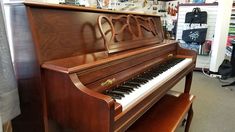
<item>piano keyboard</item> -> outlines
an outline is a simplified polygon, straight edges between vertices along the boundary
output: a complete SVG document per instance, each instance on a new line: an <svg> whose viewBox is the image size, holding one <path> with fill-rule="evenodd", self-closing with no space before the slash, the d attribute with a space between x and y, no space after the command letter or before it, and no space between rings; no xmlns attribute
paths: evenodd
<svg viewBox="0 0 235 132"><path fill-rule="evenodd" d="M110 96L122 105L122 110L124 111L130 108L131 108L141 101L155 90L173 77L181 71L186 67L192 62L192 58L185 58L187 59L181 58L175 58L173 59L168 61L141 74L133 78L114 88L109 90L107 90L103 93Z"/></svg>

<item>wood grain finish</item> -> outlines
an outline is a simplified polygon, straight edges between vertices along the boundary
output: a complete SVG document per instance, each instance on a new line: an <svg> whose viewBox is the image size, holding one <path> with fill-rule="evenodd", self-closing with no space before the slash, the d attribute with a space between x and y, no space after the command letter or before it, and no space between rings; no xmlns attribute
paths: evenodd
<svg viewBox="0 0 235 132"><path fill-rule="evenodd" d="M158 102L147 112L137 121L126 131L129 132L141 132L145 131L150 132L157 132L155 131L164 132L172 132L176 130L177 126L177 124L181 124L180 123L186 114L191 108L191 106L195 97L195 96L185 93L182 94L178 93L180 94L176 96L172 95L166 95Z"/></svg>
<svg viewBox="0 0 235 132"><path fill-rule="evenodd" d="M84 85L88 85L88 87L95 90L95 91L99 91L100 87L99 84L103 81L107 80L108 78L112 78L112 74L113 76L114 74L113 78L116 78L116 82L123 82L125 79L130 78L137 72L146 70L146 68L150 68L153 64L156 64L165 61L170 58L166 57L170 54L175 54L174 51L175 45L171 45L160 48L134 56L127 58L128 59L123 59L119 61L115 61L115 63L106 63L106 66L102 66L96 67L94 68L99 70L90 70L92 69L82 71L77 73L81 81ZM128 69L137 69L137 67L141 67L135 72ZM103 90L105 88L103 87L102 87ZM113 86L115 85L117 84L113 84ZM114 75L116 74L118 74L119 75Z"/></svg>
<svg viewBox="0 0 235 132"><path fill-rule="evenodd" d="M114 115L114 100L110 99L112 98L92 91L84 87L77 77L77 75L73 74L69 76L66 74L44 70L45 75L46 87L46 92L48 107L48 114L49 118L56 120L60 124L64 126L72 128L78 131L97 131L95 130L104 131L113 131L112 127Z"/></svg>
<svg viewBox="0 0 235 132"><path fill-rule="evenodd" d="M37 47L40 60L41 63L47 61L56 59L69 57L79 55L86 53L90 53L104 50L105 49L102 37L100 31L99 31L97 22L98 16L102 15L101 13L95 12L92 10L87 11L82 9L78 7L76 11L74 8L62 8L67 6L63 5L59 6L32 5L34 8L30 7L32 4L27 3L26 5L30 5L29 7L28 13L30 16L31 28L34 32L33 33L35 37L34 38ZM160 17L154 16L156 17L151 17L146 15L142 15L140 19L149 19L160 22ZM108 16L117 17L120 15L117 13L113 14L108 12L104 12L103 15ZM157 31L161 33L161 25L159 22L157 25L155 24ZM127 31L124 36L129 38L131 34L127 34ZM116 27L117 32L121 27ZM150 30L149 26L145 26ZM59 7L61 8L54 8Z"/></svg>
<svg viewBox="0 0 235 132"><path fill-rule="evenodd" d="M71 5L62 5L46 3L40 2L36 2L25 0L25 5L32 7L49 8L54 9L71 10L77 11L92 12L102 13L115 14L131 14L135 15L146 16L158 17L161 15L152 14L138 13L134 12L122 11L116 11L104 9L99 9L83 7Z"/></svg>
<svg viewBox="0 0 235 132"><path fill-rule="evenodd" d="M15 118L12 122L13 127L13 131L16 132L31 131L40 132L44 131L44 117L43 104L42 102L43 100L41 88L41 80L40 65L38 62L37 54L29 24L28 18L26 12L26 7L20 3L15 5L8 5L10 10L10 14L12 34L13 52L14 52L13 61L18 87L20 103L21 114Z"/></svg>
<svg viewBox="0 0 235 132"><path fill-rule="evenodd" d="M161 31L161 27L158 26L161 25L159 18L148 17L144 17L131 15L127 15L111 16L109 17L101 15L98 18L98 26L101 34L104 41L105 47L108 52L109 53L113 53L131 49L148 45L153 45L159 43L163 41L163 35Z"/></svg>
<svg viewBox="0 0 235 132"><path fill-rule="evenodd" d="M140 48L119 53L112 54L108 54L104 51L105 52L100 52L88 53L81 55L59 59L54 60L50 61L47 61L41 65L43 66L41 67L53 70L56 70L60 72L69 73L73 73L82 72L82 71L96 67L98 65L107 65L107 62L112 62L118 60L122 60L126 59L127 60L132 56L139 54L149 54L144 52L153 52L153 50L159 48L163 47L168 47L177 46L177 43L174 41L165 41L165 42L158 44L157 44L153 46L149 46L144 48ZM66 63L64 62L70 61L70 63ZM56 69L55 67L56 65Z"/></svg>
<svg viewBox="0 0 235 132"><path fill-rule="evenodd" d="M116 12L84 8L72 6L30 3L26 3L23 5L12 6L13 29L14 59L19 88L22 114L12 122L14 131L36 131L40 132L45 131L52 131L48 128L49 120L54 121L64 128L68 128L74 131L120 131L125 130L132 124L161 98L171 88L181 79L188 74L186 86L189 93L190 88L191 72L195 66L196 54L192 51L179 48L177 42L166 40L160 43L153 36L162 41L161 34L163 34L159 16L142 14ZM179 57L189 57L193 58L193 63L182 71L176 76L138 104L132 109L124 113L121 105L117 103L110 97L102 94L102 90L109 89L138 74L169 59L168 54ZM148 45L134 47L126 47L125 50L118 48L118 53L108 54L102 36L98 27L97 19L100 15L105 16L110 19L112 17L114 21L119 21L119 17L124 15L126 19L132 19L127 23L135 25L136 19L138 19L139 26L147 31L140 31L132 27L125 29L121 26L114 26L115 30L118 35L123 34L125 39L116 36L116 42L125 43L127 39L128 44L148 43ZM101 83L114 78L114 84L102 88Z"/></svg>
<svg viewBox="0 0 235 132"><path fill-rule="evenodd" d="M102 95L102 92L106 89L119 84L135 75L144 71L155 65L159 64L163 61L167 59L167 55L173 51L177 49L177 45L173 42L169 47L173 48L168 51L167 45L163 47L167 50L162 50L161 48L153 49L154 53L160 53L158 54L154 54L150 52L145 52L146 62L141 63L140 65L138 61L130 61L133 63L128 63L124 66L125 68L120 71L119 70L124 65L118 63L119 60L109 62L105 63L108 67L113 67L104 72L103 71L99 72L100 68L99 67L103 68L103 66L98 65L93 67L97 70L91 70L92 72L96 72L97 76L94 80L98 80L86 85L83 84L87 84L80 81L79 70L77 68L78 73L71 72L70 75L74 77L73 82L70 82L70 85L62 83L68 83L70 80L65 79L69 74L59 70L51 69L52 67L48 68L44 65L45 72L47 75L43 77L48 80L46 83L48 106L49 118L55 120L64 127L71 127L77 130L83 130L93 131L87 128L76 128L76 125L80 124L84 120L80 115L86 115L87 111L94 112L89 110L88 108L84 108L84 110L80 111L78 115L74 113L73 118L68 120L66 116L64 116L68 114L61 115L61 113L73 113L74 109L79 106L83 107L87 102L80 101L80 97L88 91L92 91L92 95L88 94L91 96L98 94L101 100L109 99L110 100L105 102L115 102L111 98L105 95ZM125 130L140 117L163 96L171 88L184 77L192 71L195 66L195 63L192 64L179 73L165 84L160 87L154 92L149 96L142 101L133 108L125 112L122 111L116 107L109 108L113 111L113 116L109 119L114 122L112 122L110 130L121 131ZM112 85L108 87L101 87L100 84L107 79L111 79L116 77L116 82ZM94 117L87 116L86 120L87 119L99 122L100 118L93 115ZM139 53L131 56L129 58L138 59L142 56ZM89 72L85 72L84 77L86 74L89 79L93 77L88 75L90 74L89 67L86 70ZM56 100L53 98L59 98L63 97L63 93L70 97ZM63 106L63 104L67 105L73 102L74 107L70 108L67 106ZM89 105L90 109L95 110L99 113L99 109ZM70 63L69 59L63 59L64 63ZM66 77L62 79L58 79L59 76L63 76ZM70 92L64 89L75 89ZM92 128L96 127L97 130L101 129L97 126L92 126ZM148 57L147 53L151 53L152 57ZM113 64L119 65L119 67L114 67ZM64 103L59 102L58 100L63 100ZM103 75L108 76L103 79ZM110 58L108 57L103 60L107 60ZM76 93L80 93L82 95L77 95ZM100 107L100 111L104 111ZM54 62L56 65L57 63L55 60ZM118 71L117 73L111 71ZM76 87L72 86L74 83ZM126 54L132 54L131 53L124 53ZM77 82L80 85L76 85ZM74 98L76 100L70 100ZM149 59L150 62L146 61ZM77 112L80 110L75 110ZM52 62L49 63L52 65ZM114 56L110 56L111 58ZM89 124L88 126L93 124ZM157 59L154 61L152 60ZM95 102L95 100L92 101Z"/></svg>

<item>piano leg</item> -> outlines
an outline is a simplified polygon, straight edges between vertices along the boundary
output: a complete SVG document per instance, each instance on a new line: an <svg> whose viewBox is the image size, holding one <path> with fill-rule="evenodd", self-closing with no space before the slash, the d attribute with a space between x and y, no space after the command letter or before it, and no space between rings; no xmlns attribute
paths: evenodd
<svg viewBox="0 0 235 132"><path fill-rule="evenodd" d="M192 77L193 75L193 71L192 71L186 75L185 86L184 93L189 93L191 88ZM193 116L193 114L192 103L188 111L187 119L185 128L185 132L189 132L189 130Z"/></svg>
<svg viewBox="0 0 235 132"><path fill-rule="evenodd" d="M184 93L189 93L191 88L192 77L193 75L193 71L191 72L186 75L185 86Z"/></svg>
<svg viewBox="0 0 235 132"><path fill-rule="evenodd" d="M189 130L193 116L193 114L192 103L188 112L187 120L185 128L185 132L189 132Z"/></svg>

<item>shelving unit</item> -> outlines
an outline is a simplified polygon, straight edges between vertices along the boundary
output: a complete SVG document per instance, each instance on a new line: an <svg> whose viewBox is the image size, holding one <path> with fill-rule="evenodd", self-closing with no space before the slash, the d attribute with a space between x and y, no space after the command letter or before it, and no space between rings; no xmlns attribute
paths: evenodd
<svg viewBox="0 0 235 132"><path fill-rule="evenodd" d="M232 10L231 18L229 19L231 19L230 22L229 31L229 35L234 36L235 36L235 6Z"/></svg>
<svg viewBox="0 0 235 132"><path fill-rule="evenodd" d="M214 41L213 40L215 32L216 18L217 18L218 4L214 3L212 4L180 4L179 6L179 10L177 26L176 40L181 40L182 38L182 33L186 28L187 24L185 24L185 17L186 13L193 10L193 8L198 7L202 10L200 11L207 11L208 16L207 21L207 25L203 25L206 27L207 27L207 33L206 40ZM205 54L202 49L203 49L203 46L199 46L192 49L198 52L198 54L196 68L200 68L198 69L205 68L209 68L210 66L210 55L209 57L210 52ZM196 23L195 26L197 26ZM199 23L198 25L200 25Z"/></svg>
<svg viewBox="0 0 235 132"><path fill-rule="evenodd" d="M233 7L232 10L230 21L229 32L228 33L228 37L226 49L226 58L230 58L231 56L232 50L232 46L230 42L234 39L235 41L235 7Z"/></svg>

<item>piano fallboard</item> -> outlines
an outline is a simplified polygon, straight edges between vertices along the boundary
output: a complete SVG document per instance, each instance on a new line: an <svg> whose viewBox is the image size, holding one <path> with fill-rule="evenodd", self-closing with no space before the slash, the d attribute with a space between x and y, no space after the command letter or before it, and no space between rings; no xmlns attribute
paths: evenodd
<svg viewBox="0 0 235 132"><path fill-rule="evenodd" d="M85 55L83 55L76 57L65 58L52 61L45 62L41 67L45 68L71 74L72 73L76 73L81 82L86 86L96 91L101 91L105 89L109 88L115 85L105 86L101 86L100 84L108 79L112 79L112 76L114 76L116 84L119 82L123 82L126 78L129 78L142 70L143 71L152 66L157 64L170 58L169 55L176 55L176 49L177 45L174 41L170 41L161 45L148 47L118 54L108 55L104 53L100 52L96 53L92 53Z"/></svg>

